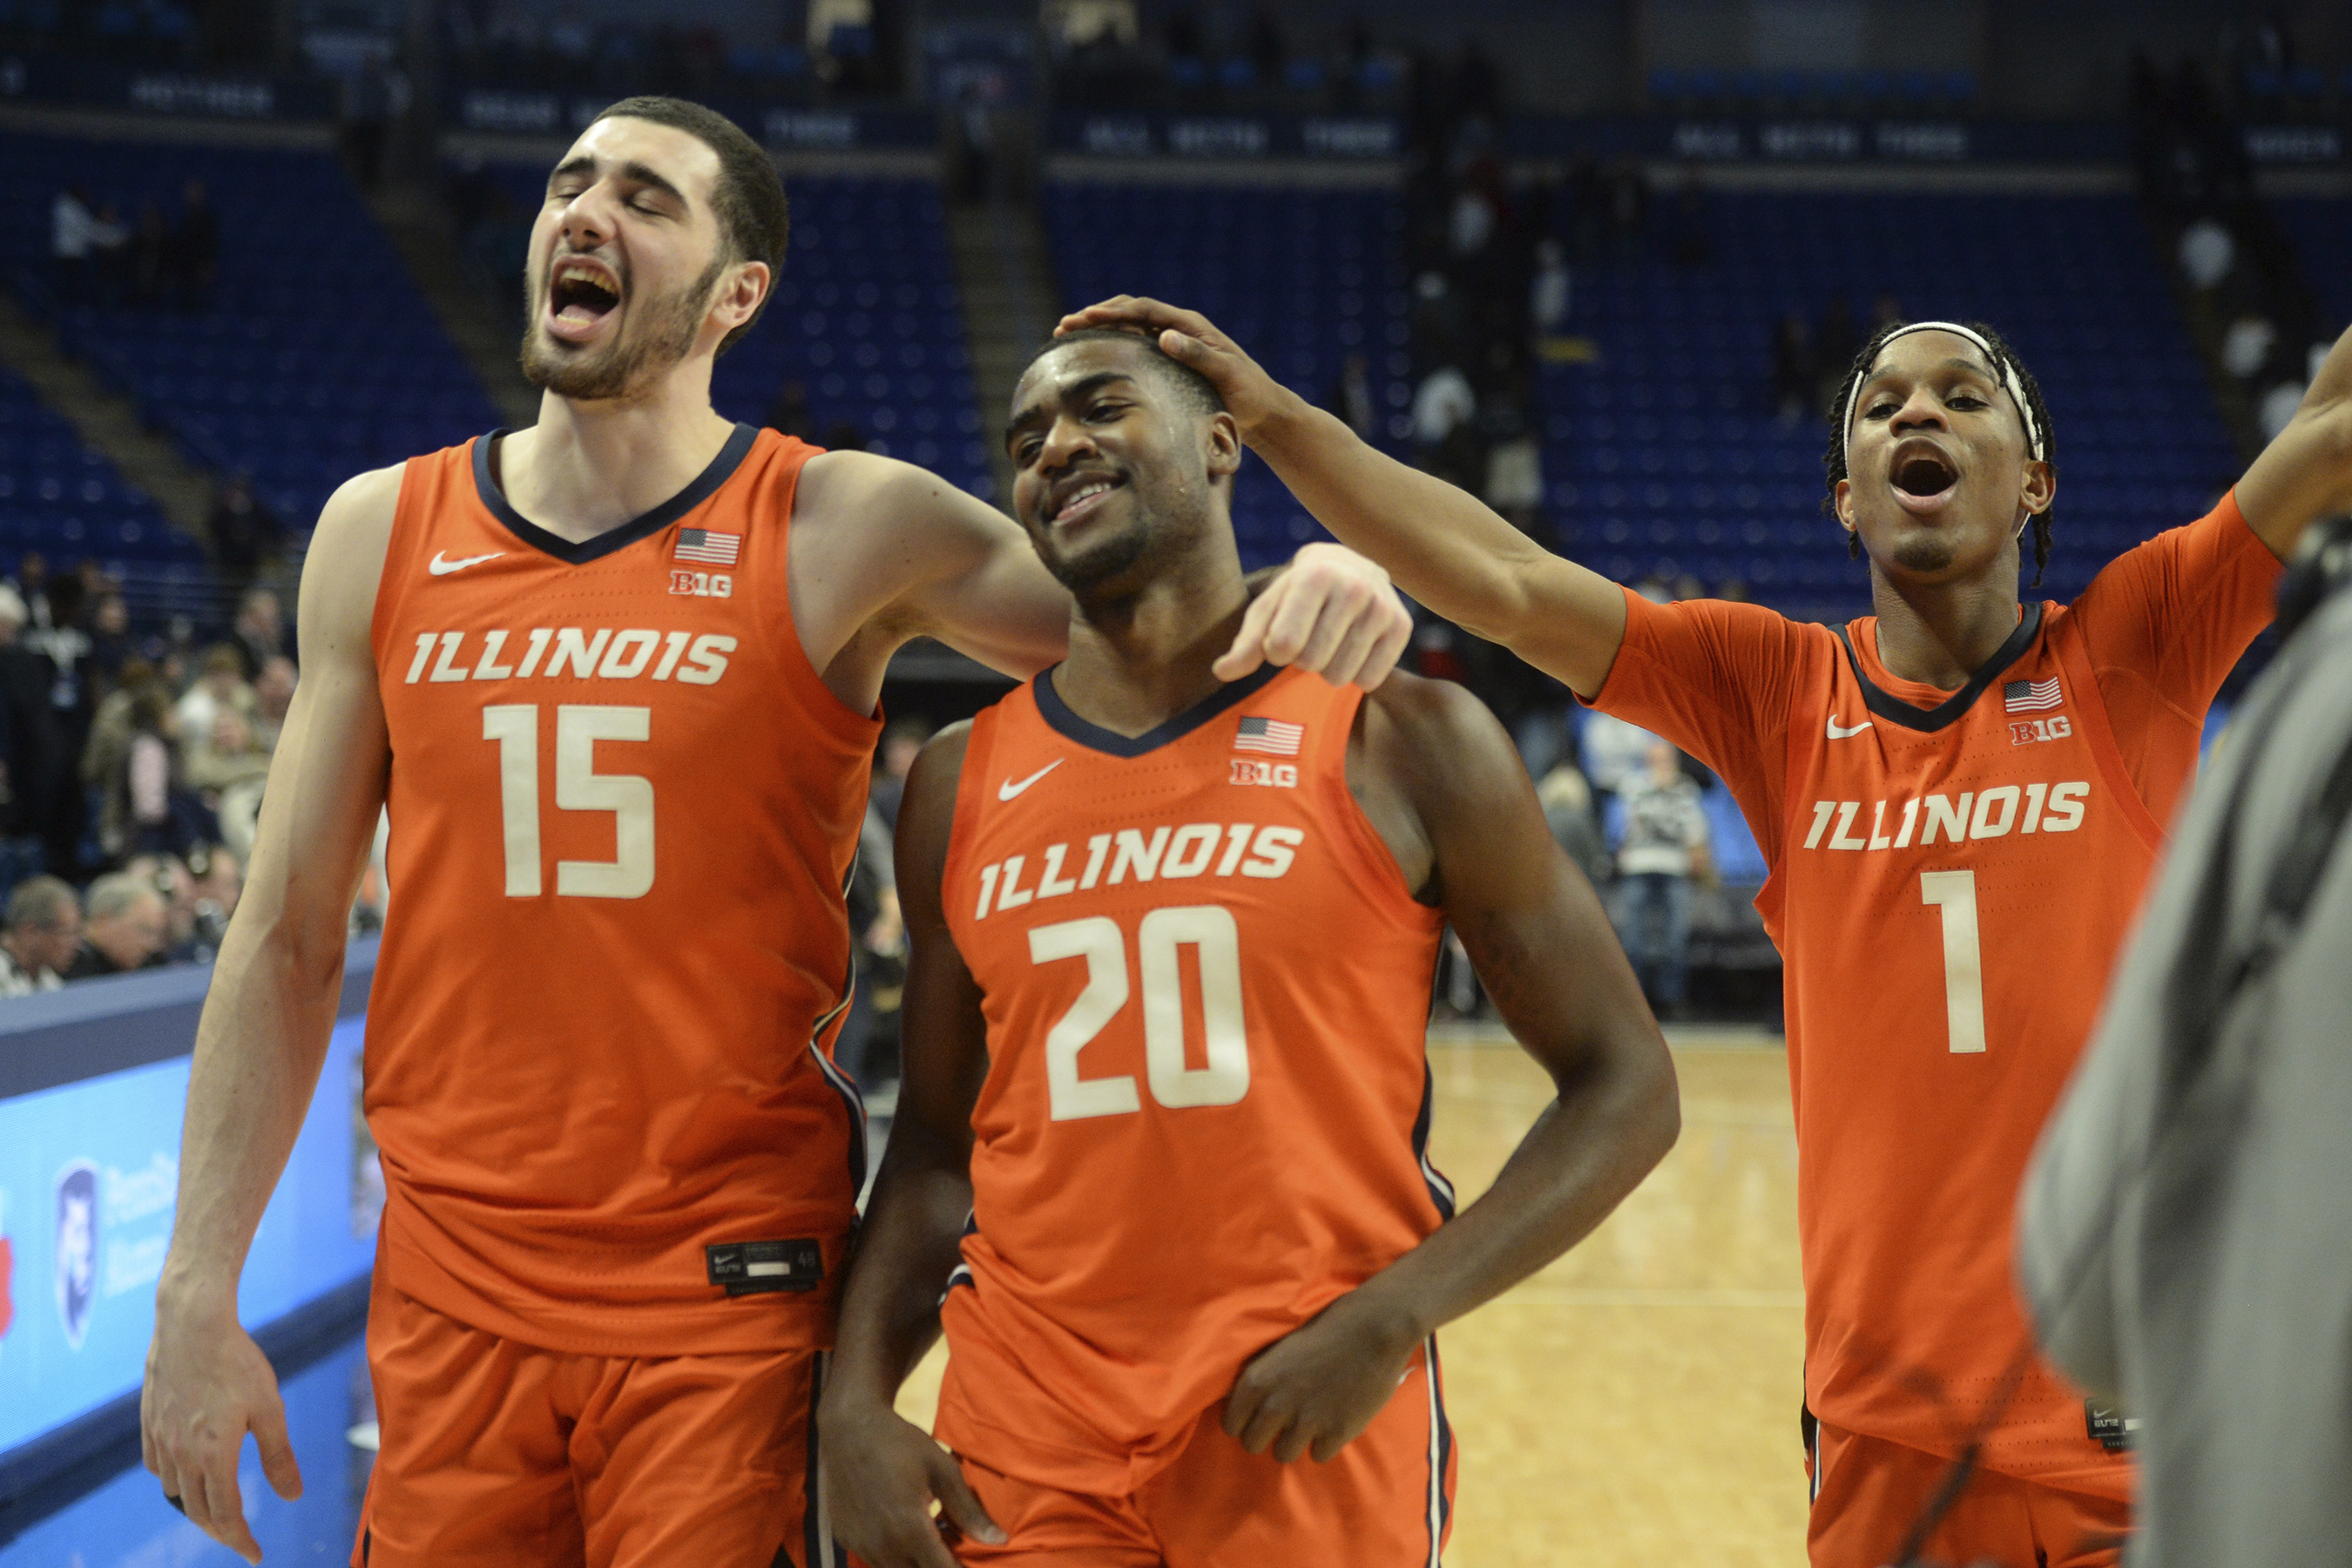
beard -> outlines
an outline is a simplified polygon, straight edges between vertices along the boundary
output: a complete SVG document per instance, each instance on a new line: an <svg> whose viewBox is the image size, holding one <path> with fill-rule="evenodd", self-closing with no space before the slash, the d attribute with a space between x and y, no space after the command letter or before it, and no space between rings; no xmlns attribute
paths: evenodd
<svg viewBox="0 0 2352 1568"><path fill-rule="evenodd" d="M1098 541L1073 553L1066 553L1050 543L1040 544L1039 556L1052 576L1076 596L1082 599L1105 585L1124 578L1153 553L1152 531L1139 518L1118 533Z"/></svg>
<svg viewBox="0 0 2352 1568"><path fill-rule="evenodd" d="M543 334L535 310L524 331L518 362L524 376L534 384L559 396L579 402L623 399L646 381L682 361L690 351L707 313L710 291L727 259L721 255L693 282L668 295L646 300L645 316L634 334L625 330L599 351L576 351L561 347ZM532 300L543 299L544 285L533 289Z"/></svg>
<svg viewBox="0 0 2352 1568"><path fill-rule="evenodd" d="M1940 535L1926 535L1904 539L1894 552L1894 563L1906 572L1924 574L1941 572L1949 567L1957 557L1951 541Z"/></svg>

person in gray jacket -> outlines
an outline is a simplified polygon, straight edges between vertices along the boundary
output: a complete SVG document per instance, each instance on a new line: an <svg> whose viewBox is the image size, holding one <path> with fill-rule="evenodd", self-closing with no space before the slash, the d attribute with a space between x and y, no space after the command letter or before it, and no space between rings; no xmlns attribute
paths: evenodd
<svg viewBox="0 0 2352 1568"><path fill-rule="evenodd" d="M2352 574L2352 521L2314 528L2281 599L2283 630L2303 599L2307 618L2245 700L2183 817L2094 1041L2040 1147L2021 1199L2020 1279L2048 1353L2137 1436L2143 1458L2138 1530L2126 1560L2137 1568L2303 1568L2352 1563L2352 593L2330 591Z"/></svg>

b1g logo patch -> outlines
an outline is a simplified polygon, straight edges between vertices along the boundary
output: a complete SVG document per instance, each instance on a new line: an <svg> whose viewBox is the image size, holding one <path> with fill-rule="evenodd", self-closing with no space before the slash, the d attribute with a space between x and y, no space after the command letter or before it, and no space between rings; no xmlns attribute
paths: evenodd
<svg viewBox="0 0 2352 1568"><path fill-rule="evenodd" d="M2071 722L2067 716L2060 714L2049 718L2028 721L2010 721L2009 727L2011 732L2013 745L2021 745L2065 738L2072 734Z"/></svg>
<svg viewBox="0 0 2352 1568"><path fill-rule="evenodd" d="M1253 759L1236 757L1232 759L1229 782L1234 784L1294 788L1298 786L1298 767L1290 763L1272 763Z"/></svg>
<svg viewBox="0 0 2352 1568"><path fill-rule="evenodd" d="M674 595L708 597L723 599L731 597L732 586L731 576L726 574L674 569L670 574L669 592Z"/></svg>

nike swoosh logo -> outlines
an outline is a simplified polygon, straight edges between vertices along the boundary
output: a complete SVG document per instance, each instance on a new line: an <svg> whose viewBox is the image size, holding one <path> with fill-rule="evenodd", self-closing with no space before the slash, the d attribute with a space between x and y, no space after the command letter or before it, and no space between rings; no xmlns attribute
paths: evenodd
<svg viewBox="0 0 2352 1568"><path fill-rule="evenodd" d="M1017 783L1008 779L1000 784L998 795L999 801L1011 801L1060 765L1065 759L1058 758L1040 770Z"/></svg>
<svg viewBox="0 0 2352 1568"><path fill-rule="evenodd" d="M1832 740L1849 738L1873 727L1872 721L1865 721L1850 728L1840 727L1835 716L1832 714L1827 719L1827 737Z"/></svg>
<svg viewBox="0 0 2352 1568"><path fill-rule="evenodd" d="M446 575L503 555L505 552L496 552L452 561L445 559L443 552L437 552L428 563L428 572L435 576Z"/></svg>

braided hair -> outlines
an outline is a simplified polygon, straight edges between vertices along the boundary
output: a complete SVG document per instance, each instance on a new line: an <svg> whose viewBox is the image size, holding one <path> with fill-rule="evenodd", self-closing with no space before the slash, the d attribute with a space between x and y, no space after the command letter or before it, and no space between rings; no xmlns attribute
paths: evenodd
<svg viewBox="0 0 2352 1568"><path fill-rule="evenodd" d="M1846 448L1852 401L1888 341L1917 327L1918 323L1897 323L1879 328L1862 347L1840 384L1827 413L1832 427L1823 459L1829 491L1822 509L1833 517L1835 485L1848 478ZM1989 347L1996 384L2008 387L2013 374L2015 387L2023 390L2023 418L2031 456L2032 432L2041 432L2041 460L2055 465L2054 434L2038 381L2000 335L1990 327L1976 322L1962 323ZM2036 574L2030 587L2039 587L2051 552L2054 503L2032 516ZM1849 556L1859 559L1862 550L1858 531L1849 533Z"/></svg>

